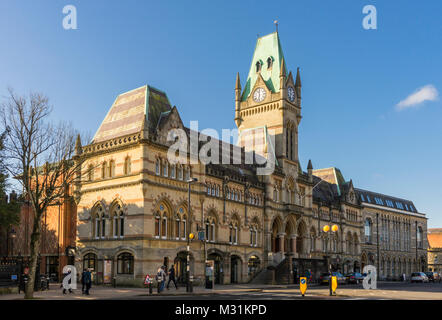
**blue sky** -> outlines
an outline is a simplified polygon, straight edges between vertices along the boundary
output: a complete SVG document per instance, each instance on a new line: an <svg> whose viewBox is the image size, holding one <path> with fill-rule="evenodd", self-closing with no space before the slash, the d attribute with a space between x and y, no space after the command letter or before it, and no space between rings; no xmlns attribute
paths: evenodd
<svg viewBox="0 0 442 320"><path fill-rule="evenodd" d="M442 1L313 1L81 1L66 0L38 1L2 0L0 6L0 96L5 96L9 85L20 93L38 91L47 94L54 107L53 119L71 121L78 130L94 133L117 95L147 83L167 92L171 103L177 106L186 125L192 120L199 120L199 128L234 128L234 90L236 71L246 80L257 36L274 32L273 20L279 19L279 32L288 70L301 68L303 116L299 130L299 149L301 164L305 169L310 158L315 168L336 166L358 187L413 200L417 208L429 217L429 227L442 227L442 150L441 146L442 128L442 106L440 95L442 88L442 25L440 21ZM396 105L420 88L428 85L439 93L439 98L399 110ZM377 30L363 30L362 25L362 8L369 3L377 8ZM63 30L63 7L69 4L77 6L78 30Z"/></svg>

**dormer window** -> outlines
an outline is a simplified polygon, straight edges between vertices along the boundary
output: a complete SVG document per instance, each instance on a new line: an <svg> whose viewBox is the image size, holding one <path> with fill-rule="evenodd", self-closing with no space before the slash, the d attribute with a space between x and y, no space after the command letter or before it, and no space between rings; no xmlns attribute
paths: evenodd
<svg viewBox="0 0 442 320"><path fill-rule="evenodd" d="M267 60L267 69L273 68L272 67L272 65L273 61L271 57L270 56Z"/></svg>
<svg viewBox="0 0 442 320"><path fill-rule="evenodd" d="M256 71L257 73L261 71L261 63L259 60L256 64Z"/></svg>

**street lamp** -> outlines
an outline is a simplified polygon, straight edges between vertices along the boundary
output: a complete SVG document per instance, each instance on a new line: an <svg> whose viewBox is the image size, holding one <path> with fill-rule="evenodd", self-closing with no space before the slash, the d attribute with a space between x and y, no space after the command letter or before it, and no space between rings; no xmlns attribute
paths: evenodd
<svg viewBox="0 0 442 320"><path fill-rule="evenodd" d="M187 281L186 292L193 292L193 288L191 284L190 277L190 242L193 238L195 236L191 233L188 233L187 238L187 256L186 275ZM190 223L186 224L190 226L191 208L191 184L198 181L196 178L189 178L191 179L187 180L188 186L188 220L189 222Z"/></svg>
<svg viewBox="0 0 442 320"><path fill-rule="evenodd" d="M331 232L337 232L339 228L338 225L335 224L330 227L329 225L325 225L322 230L326 233L328 233L328 240L330 247L331 245L330 236ZM330 258L329 265L329 293L331 297L333 295L332 286L332 282L331 255L331 251L330 249L329 256L329 260ZM328 245L327 247L327 251L329 251L328 249Z"/></svg>

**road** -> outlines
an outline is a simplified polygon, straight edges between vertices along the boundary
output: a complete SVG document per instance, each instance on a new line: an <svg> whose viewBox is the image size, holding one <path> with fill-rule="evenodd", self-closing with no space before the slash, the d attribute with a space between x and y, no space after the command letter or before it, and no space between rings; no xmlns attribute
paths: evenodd
<svg viewBox="0 0 442 320"><path fill-rule="evenodd" d="M442 283L409 283L391 282L387 283L378 283L378 290L364 290L361 285L339 285L336 296L330 297L327 286L311 286L307 289L306 296L302 298L298 285L282 286L272 286L232 285L217 286L214 291L199 287L195 288L195 294L186 294L185 288L166 290L161 294L147 295L147 290L143 288L116 288L99 286L92 288L90 296L82 295L80 289L74 290L73 294L62 295L59 285L53 285L49 291L37 292L33 295L39 299L50 300L285 300L289 299L318 300L334 299L339 300L390 300L394 299L419 300L442 300ZM0 295L0 300L14 300L23 299L23 294Z"/></svg>

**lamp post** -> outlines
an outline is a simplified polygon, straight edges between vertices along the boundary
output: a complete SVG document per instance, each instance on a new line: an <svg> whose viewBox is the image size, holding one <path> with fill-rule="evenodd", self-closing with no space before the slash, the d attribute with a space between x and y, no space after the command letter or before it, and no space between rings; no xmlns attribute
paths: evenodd
<svg viewBox="0 0 442 320"><path fill-rule="evenodd" d="M330 236L331 232L337 232L339 228L338 225L335 224L330 227L329 225L325 225L323 228L323 231L328 234L328 240L330 247L331 245ZM331 297L333 295L332 284L332 274L331 261L331 250L328 250L328 247L326 251L330 251L330 252L326 252L329 254L329 259L330 259L328 267L329 267L329 293Z"/></svg>
<svg viewBox="0 0 442 320"><path fill-rule="evenodd" d="M187 235L187 258L186 271L186 275L187 281L186 292L193 292L193 288L190 279L190 243L191 237L193 240L193 234L186 231ZM188 224L190 227L191 207L191 184L197 181L199 181L195 178L189 178L191 179L187 180L188 184Z"/></svg>
<svg viewBox="0 0 442 320"><path fill-rule="evenodd" d="M13 257L14 253L14 240L16 236L16 232L12 227L12 229L9 233L9 235L11 239L11 257Z"/></svg>

